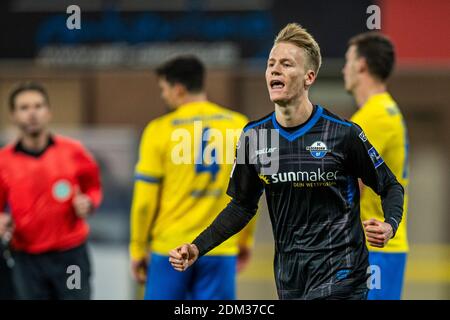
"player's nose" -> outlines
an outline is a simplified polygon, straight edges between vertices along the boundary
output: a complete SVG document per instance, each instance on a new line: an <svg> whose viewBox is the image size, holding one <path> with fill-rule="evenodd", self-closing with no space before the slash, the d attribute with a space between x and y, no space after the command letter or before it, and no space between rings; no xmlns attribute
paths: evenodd
<svg viewBox="0 0 450 320"><path fill-rule="evenodd" d="M272 76L276 76L281 75L281 73L278 69L274 68L271 70L271 74Z"/></svg>

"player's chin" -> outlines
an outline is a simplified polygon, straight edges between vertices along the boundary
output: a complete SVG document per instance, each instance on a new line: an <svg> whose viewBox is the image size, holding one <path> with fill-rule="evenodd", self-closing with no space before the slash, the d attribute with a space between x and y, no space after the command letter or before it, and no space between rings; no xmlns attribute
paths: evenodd
<svg viewBox="0 0 450 320"><path fill-rule="evenodd" d="M286 96L282 94L276 93L270 93L270 98L273 103L280 105L284 105L286 104L288 100Z"/></svg>
<svg viewBox="0 0 450 320"><path fill-rule="evenodd" d="M39 136L43 130L43 128L41 126L37 125L29 125L27 126L26 126L24 131L29 135L34 137L35 136Z"/></svg>
<svg viewBox="0 0 450 320"><path fill-rule="evenodd" d="M348 91L346 92L351 94L353 91L353 87L349 81L346 81L345 84L345 90Z"/></svg>

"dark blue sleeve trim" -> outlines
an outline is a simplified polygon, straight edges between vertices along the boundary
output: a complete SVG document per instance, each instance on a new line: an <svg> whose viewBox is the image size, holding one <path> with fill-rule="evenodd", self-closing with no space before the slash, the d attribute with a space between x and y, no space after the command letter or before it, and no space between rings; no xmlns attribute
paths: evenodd
<svg viewBox="0 0 450 320"><path fill-rule="evenodd" d="M161 178L151 176L140 174L135 174L135 181L143 181L149 183L159 183L161 182Z"/></svg>
<svg viewBox="0 0 450 320"><path fill-rule="evenodd" d="M322 117L330 121L338 123L343 125L351 127L351 123L345 122L334 118L327 115L322 115Z"/></svg>

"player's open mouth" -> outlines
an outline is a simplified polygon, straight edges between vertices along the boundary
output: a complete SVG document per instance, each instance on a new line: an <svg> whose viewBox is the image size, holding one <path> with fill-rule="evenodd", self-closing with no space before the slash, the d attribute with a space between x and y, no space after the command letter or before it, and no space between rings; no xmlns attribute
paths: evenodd
<svg viewBox="0 0 450 320"><path fill-rule="evenodd" d="M285 84L281 81L279 80L271 80L270 83L270 87L273 89L280 89L284 88Z"/></svg>

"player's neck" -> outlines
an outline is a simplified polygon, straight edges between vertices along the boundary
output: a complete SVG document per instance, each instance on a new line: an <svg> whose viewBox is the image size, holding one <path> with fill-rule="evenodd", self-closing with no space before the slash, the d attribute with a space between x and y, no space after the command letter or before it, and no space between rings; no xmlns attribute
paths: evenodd
<svg viewBox="0 0 450 320"><path fill-rule="evenodd" d="M187 95L181 99L180 100L178 106L180 106L191 103L199 102L203 102L207 101L207 96L204 92L196 94L191 94Z"/></svg>
<svg viewBox="0 0 450 320"><path fill-rule="evenodd" d="M290 104L283 106L276 104L275 107L275 113L276 119L279 124L284 127L294 127L302 124L306 122L310 117L313 111L313 106L306 94L301 99L294 104Z"/></svg>
<svg viewBox="0 0 450 320"><path fill-rule="evenodd" d="M26 135L22 135L20 139L21 141L22 146L27 150L34 151L38 151L36 152L43 150L47 145L50 134L47 130L43 130L40 134L36 136Z"/></svg>
<svg viewBox="0 0 450 320"><path fill-rule="evenodd" d="M373 96L387 91L386 84L375 79L371 78L368 78L363 81L361 81L354 91L354 97L359 108L360 108Z"/></svg>

